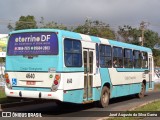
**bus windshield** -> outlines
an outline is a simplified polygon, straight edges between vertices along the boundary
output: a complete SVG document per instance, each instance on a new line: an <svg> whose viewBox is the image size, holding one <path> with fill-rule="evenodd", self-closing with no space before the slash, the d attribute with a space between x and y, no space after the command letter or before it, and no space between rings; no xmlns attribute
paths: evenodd
<svg viewBox="0 0 160 120"><path fill-rule="evenodd" d="M12 34L9 39L8 46L7 54L10 55L57 55L58 53L58 41L57 34L52 32L32 32L27 33L20 33Z"/></svg>

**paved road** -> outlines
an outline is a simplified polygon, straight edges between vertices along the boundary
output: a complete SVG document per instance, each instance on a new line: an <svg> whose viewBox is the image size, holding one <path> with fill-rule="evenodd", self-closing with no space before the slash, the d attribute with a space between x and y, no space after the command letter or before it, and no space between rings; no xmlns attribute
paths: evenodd
<svg viewBox="0 0 160 120"><path fill-rule="evenodd" d="M99 108L94 106L94 104L79 105L71 104L67 104L66 102L65 106L61 107L57 107L57 105L56 104L52 102L47 102L42 104L28 105L28 106L9 108L3 109L3 111L16 112L34 112L42 113L42 117L48 117L48 119L52 117L56 117L56 119L64 120L63 119L68 120L72 119L70 118L71 116L73 120L74 119L79 120L85 119L88 120L92 120L101 118L107 116L107 114L113 113L116 111L125 111L129 109L133 108L140 105L153 100L160 99L160 91L156 92L150 92L146 93L145 97L141 99L137 98L134 96L130 96L117 98L115 99L111 99L110 102L109 106L106 108ZM31 120L34 119L34 120L38 118L30 118Z"/></svg>

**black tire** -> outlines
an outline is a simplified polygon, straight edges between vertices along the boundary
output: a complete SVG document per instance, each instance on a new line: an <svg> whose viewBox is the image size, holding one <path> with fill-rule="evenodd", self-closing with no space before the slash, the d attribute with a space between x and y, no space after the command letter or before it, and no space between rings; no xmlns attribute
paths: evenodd
<svg viewBox="0 0 160 120"><path fill-rule="evenodd" d="M143 98L145 94L146 88L145 84L143 82L141 88L140 94L139 92L138 95L139 98Z"/></svg>
<svg viewBox="0 0 160 120"><path fill-rule="evenodd" d="M101 97L99 102L99 106L103 108L107 107L109 103L110 95L110 91L108 87L104 86L102 89L101 93Z"/></svg>

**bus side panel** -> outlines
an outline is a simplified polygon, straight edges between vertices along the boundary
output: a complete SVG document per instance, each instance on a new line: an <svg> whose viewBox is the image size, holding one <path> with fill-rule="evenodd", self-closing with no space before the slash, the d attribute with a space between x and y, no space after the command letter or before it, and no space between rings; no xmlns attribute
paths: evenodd
<svg viewBox="0 0 160 120"><path fill-rule="evenodd" d="M147 82L146 85L146 91L150 90L149 89L149 82ZM151 89L154 90L154 81L152 81L151 84Z"/></svg>
<svg viewBox="0 0 160 120"><path fill-rule="evenodd" d="M94 78L93 83L93 100L96 101L100 100L101 92L101 81L102 83L101 78L100 69L98 68L96 68L95 80Z"/></svg>
<svg viewBox="0 0 160 120"><path fill-rule="evenodd" d="M134 83L132 84L128 84L124 85L126 84L122 85L117 85L113 86L111 97L112 98L119 97L127 95L135 94L140 92L141 88L141 83Z"/></svg>
<svg viewBox="0 0 160 120"><path fill-rule="evenodd" d="M68 102L77 103L81 103L83 102L84 86L84 72L71 72L67 73L62 73L63 87L64 92L63 95L63 101ZM68 70L69 72L69 67ZM70 70L72 70L71 68Z"/></svg>
<svg viewBox="0 0 160 120"><path fill-rule="evenodd" d="M129 68L129 72L127 69L120 68L116 69L114 68L110 68L112 69L109 69L110 76L113 86L113 88L111 90L111 98L116 97L117 97L133 94L139 93L141 90L142 81L144 80L148 81L149 76L148 75L144 75L144 70L139 69L141 70L135 69L137 70L132 70L132 72ZM146 87L146 92L148 89L148 84ZM144 76L146 77L143 77Z"/></svg>
<svg viewBox="0 0 160 120"><path fill-rule="evenodd" d="M80 89L76 90L70 90L65 92L67 93L64 93L63 97L63 101L67 102L76 103L82 103L83 102L83 98L84 90L83 89Z"/></svg>
<svg viewBox="0 0 160 120"><path fill-rule="evenodd" d="M142 82L138 83L136 83L130 84L130 88L128 96L130 94L135 94L140 92L141 90L141 88Z"/></svg>
<svg viewBox="0 0 160 120"><path fill-rule="evenodd" d="M7 56L6 59L6 71L41 71L39 72L44 71L48 71L49 68L57 68L58 61L58 57L56 56L47 55L43 56L44 55L40 55L37 57L33 57L33 59L28 59L28 57L18 56Z"/></svg>
<svg viewBox="0 0 160 120"><path fill-rule="evenodd" d="M99 87L94 87L93 90L93 100L96 101L100 100L101 92L101 88Z"/></svg>
<svg viewBox="0 0 160 120"><path fill-rule="evenodd" d="M110 76L108 68L100 68L100 72L101 80L102 81L101 84L101 89L102 91L102 87L103 87L105 83L109 83L110 85L110 89L112 84L111 81Z"/></svg>

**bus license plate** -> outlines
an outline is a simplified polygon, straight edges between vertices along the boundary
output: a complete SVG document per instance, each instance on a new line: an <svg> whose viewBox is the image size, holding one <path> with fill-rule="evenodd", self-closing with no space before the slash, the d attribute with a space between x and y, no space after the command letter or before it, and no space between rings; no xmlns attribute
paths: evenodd
<svg viewBox="0 0 160 120"><path fill-rule="evenodd" d="M35 81L28 81L27 80L26 85L35 85Z"/></svg>

